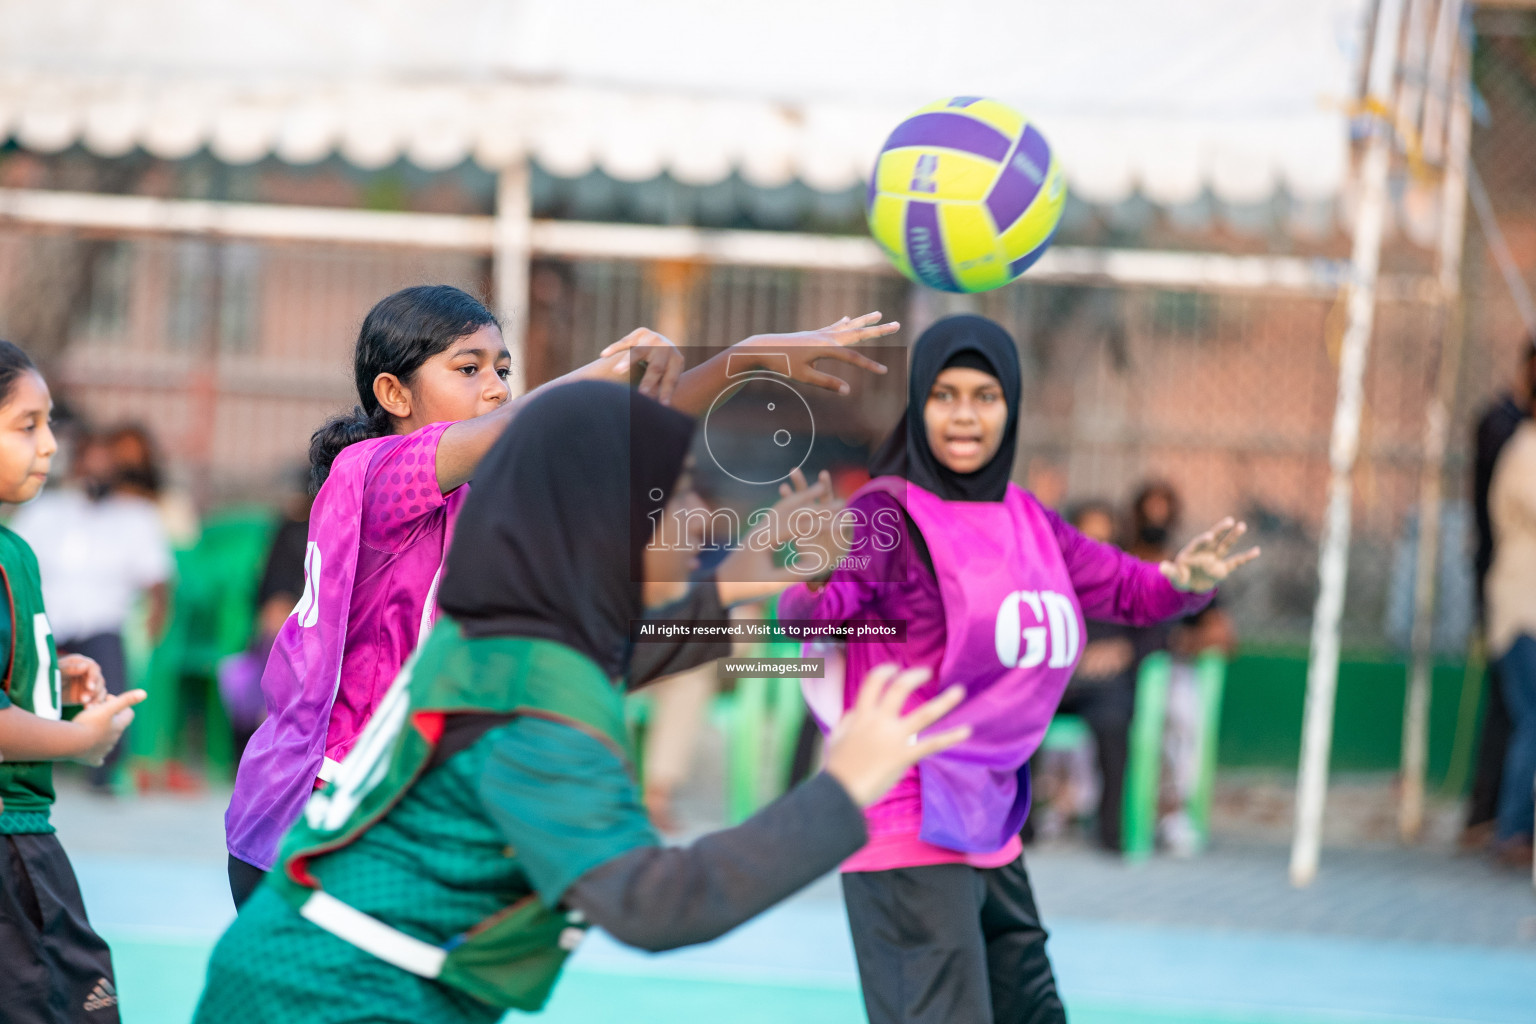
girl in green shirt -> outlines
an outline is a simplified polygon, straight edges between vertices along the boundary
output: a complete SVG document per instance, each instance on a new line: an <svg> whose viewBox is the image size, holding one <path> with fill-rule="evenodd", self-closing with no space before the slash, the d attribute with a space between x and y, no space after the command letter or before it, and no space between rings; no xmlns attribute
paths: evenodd
<svg viewBox="0 0 1536 1024"><path fill-rule="evenodd" d="M51 763L66 759L99 766L133 717L132 707L146 696L142 689L108 698L98 664L80 655L58 657L46 615L36 557L24 540L0 526L0 580L5 598L0 616L0 801L0 977L5 977L4 1018L11 1022L117 1022L118 1012L109 950L89 925L73 871L48 818L54 798ZM44 486L57 445L49 425L51 406L50 390L25 353L13 344L0 340L0 502L17 504L32 499Z"/></svg>
<svg viewBox="0 0 1536 1024"><path fill-rule="evenodd" d="M530 402L482 463L456 529L442 584L439 622L378 706L352 753L282 844L277 867L245 906L214 951L196 1023L494 1022L509 1008L535 1012L547 1001L569 952L593 923L624 943L655 951L714 939L833 869L867 840L861 807L874 802L914 763L965 738L964 728L919 736L960 700L951 691L902 715L903 704L929 674L879 667L829 740L825 770L737 828L714 833L685 848L662 848L641 804L624 724L621 685L630 671L632 624L682 598L700 537L681 545L651 542L652 524L699 506L685 470L694 421L618 385L592 382L556 388Z"/></svg>

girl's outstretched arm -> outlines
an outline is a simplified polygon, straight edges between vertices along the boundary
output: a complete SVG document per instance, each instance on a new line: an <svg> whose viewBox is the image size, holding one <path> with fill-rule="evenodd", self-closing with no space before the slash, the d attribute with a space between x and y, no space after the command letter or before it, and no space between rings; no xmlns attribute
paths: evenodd
<svg viewBox="0 0 1536 1024"><path fill-rule="evenodd" d="M629 383L634 363L643 362L646 370L637 386L639 392L694 416L703 413L731 384L731 378L754 369L777 369L786 365L791 379L846 394L848 383L814 366L821 359L836 360L878 373L886 372L885 366L849 348L860 342L882 337L899 329L900 323L879 323L879 311L854 318L846 317L819 330L787 334L755 334L684 374L681 353L669 339L644 327L607 347L595 361L512 399L493 412L454 424L441 435L436 462L439 489L445 494L471 479L477 465L524 403L547 388L576 380L595 379ZM777 357L771 365L763 360L766 353Z"/></svg>
<svg viewBox="0 0 1536 1024"><path fill-rule="evenodd" d="M965 739L968 728L924 732L960 701L957 687L903 715L903 703L930 675L926 669L899 673L893 664L872 670L856 702L829 739L826 770L736 828L714 833L685 848L661 848L650 829L633 780L614 752L572 727L542 720L515 720L491 750L479 788L480 799L515 850L536 892L549 906L562 905L578 911L619 940L645 949L660 950L710 940L776 903L837 866L866 842L863 807L877 801L913 763Z"/></svg>
<svg viewBox="0 0 1536 1024"><path fill-rule="evenodd" d="M856 318L845 317L821 329L796 333L755 335L737 343L681 376L671 403L680 410L696 416L708 410L720 395L732 386L732 378L755 370L786 371L791 379L843 394L850 392L848 382L815 367L817 361L827 359L839 361L877 373L888 372L885 366L848 347L888 335L900 329L899 322L879 323L880 313L875 311Z"/></svg>
<svg viewBox="0 0 1536 1024"><path fill-rule="evenodd" d="M639 392L669 405L682 370L682 355L671 341L649 329L640 328L604 349L597 360L511 399L494 411L452 424L442 435L437 448L436 465L439 489L446 494L472 478L477 466L524 404L548 388L579 380L604 380L626 384L631 380L632 349L643 348L646 371L638 386Z"/></svg>

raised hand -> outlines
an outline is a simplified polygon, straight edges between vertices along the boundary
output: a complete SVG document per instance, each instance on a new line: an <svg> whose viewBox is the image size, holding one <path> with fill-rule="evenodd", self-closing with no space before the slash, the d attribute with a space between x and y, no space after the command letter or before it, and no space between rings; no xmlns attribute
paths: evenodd
<svg viewBox="0 0 1536 1024"><path fill-rule="evenodd" d="M66 705L90 705L105 699L107 693L104 678L99 664L93 659L77 653L60 656L58 663L62 680L62 703Z"/></svg>
<svg viewBox="0 0 1536 1024"><path fill-rule="evenodd" d="M1186 544L1173 560L1162 562L1159 567L1163 574L1176 589L1189 592L1202 592L1211 590L1227 578L1237 568L1259 557L1260 549L1256 547L1235 555L1231 554L1232 547L1247 531L1246 524L1227 516L1215 525Z"/></svg>
<svg viewBox="0 0 1536 1024"><path fill-rule="evenodd" d="M841 557L847 544L834 524L844 504L834 496L830 475L823 470L815 484L809 484L800 469L793 470L789 481L779 485L780 500L749 519L750 528L740 545L716 567L716 581L722 603L728 605L770 597L792 584L830 571ZM797 556L783 567L775 563L775 552L791 542L796 543ZM804 563L813 560L817 563L808 569Z"/></svg>
<svg viewBox="0 0 1536 1024"><path fill-rule="evenodd" d="M88 705L73 719L72 724L86 730L85 745L75 752L71 759L90 766L100 766L134 718L133 707L147 697L146 690L136 689Z"/></svg>
<svg viewBox="0 0 1536 1024"><path fill-rule="evenodd" d="M638 392L669 405L683 369L684 357L671 340L647 328L638 328L621 339L604 348L596 360L577 371L576 375L586 379L606 380L629 384L632 367L638 363L645 366L645 372L637 387Z"/></svg>
<svg viewBox="0 0 1536 1024"><path fill-rule="evenodd" d="M733 353L750 355L757 351L788 356L789 374L792 379L847 395L851 387L845 380L816 368L815 362L822 359L836 360L877 373L887 373L887 366L848 348L859 343L886 336L900 329L899 322L880 323L880 311L874 311L855 318L846 317L817 330L784 334L766 334L750 336L732 348ZM781 369L783 364L774 365L765 361L760 368Z"/></svg>
<svg viewBox="0 0 1536 1024"><path fill-rule="evenodd" d="M912 765L926 757L960 743L970 736L970 726L961 726L925 738L918 735L954 708L965 695L962 686L952 686L904 716L901 709L912 693L932 676L928 668L911 669L898 674L898 667L890 663L877 666L866 676L854 705L841 717L828 740L826 771L839 781L855 802L866 807L881 799Z"/></svg>

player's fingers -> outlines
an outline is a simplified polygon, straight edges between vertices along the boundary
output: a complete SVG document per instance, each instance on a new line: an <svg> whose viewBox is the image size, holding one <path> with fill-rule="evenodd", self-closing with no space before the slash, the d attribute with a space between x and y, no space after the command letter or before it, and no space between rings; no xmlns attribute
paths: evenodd
<svg viewBox="0 0 1536 1024"><path fill-rule="evenodd" d="M645 361L645 371L638 386L640 393L653 398L659 398L660 387L667 369L668 357L665 353L655 350L644 350L640 355Z"/></svg>
<svg viewBox="0 0 1536 1024"><path fill-rule="evenodd" d="M1192 557L1200 555L1212 548L1215 542L1215 535L1213 530L1208 530L1199 534L1189 541L1180 552L1180 557Z"/></svg>
<svg viewBox="0 0 1536 1024"><path fill-rule="evenodd" d="M778 504L783 508L800 507L811 503L815 500L816 494L815 489L807 486L803 473L798 468L791 473L790 479L781 484L781 493L783 500Z"/></svg>
<svg viewBox="0 0 1536 1024"><path fill-rule="evenodd" d="M861 686L855 704L855 710L868 710L876 705L891 679L897 675L898 666L889 661L876 666L868 672Z"/></svg>
<svg viewBox="0 0 1536 1024"><path fill-rule="evenodd" d="M806 500L806 505L824 506L828 500L833 498L830 474L826 470L822 470L818 475L814 483L808 483L802 479L800 483L801 490Z"/></svg>
<svg viewBox="0 0 1536 1024"><path fill-rule="evenodd" d="M607 357L615 353L635 345L642 337L651 333L647 328L637 328L618 340L605 347L599 354L600 358Z"/></svg>
<svg viewBox="0 0 1536 1024"><path fill-rule="evenodd" d="M146 699L148 695L144 689L135 689L113 697L109 697L101 703L114 715L129 709Z"/></svg>
<svg viewBox="0 0 1536 1024"><path fill-rule="evenodd" d="M882 324L877 324L855 328L851 326L843 328L837 332L837 343L841 345L850 345L888 335L900 329L901 325L897 320Z"/></svg>
<svg viewBox="0 0 1536 1024"><path fill-rule="evenodd" d="M903 724L915 734L921 732L942 718L961 702L966 694L963 686L956 684L947 688L939 695L921 705L903 718Z"/></svg>
<svg viewBox="0 0 1536 1024"><path fill-rule="evenodd" d="M883 712L898 717L907 700L914 691L932 678L932 669L925 667L919 667L905 670L898 675L885 690L880 699L880 707Z"/></svg>
<svg viewBox="0 0 1536 1024"><path fill-rule="evenodd" d="M1219 546L1227 541L1238 524L1233 517L1224 517L1208 531L1212 535L1213 545Z"/></svg>
<svg viewBox="0 0 1536 1024"><path fill-rule="evenodd" d="M887 366L855 350L842 347L832 347L817 357L838 360L873 372L882 374L888 372Z"/></svg>
<svg viewBox="0 0 1536 1024"><path fill-rule="evenodd" d="M679 351L675 349L669 349L657 397L662 404L670 405L674 393L679 383L683 370L685 361Z"/></svg>
<svg viewBox="0 0 1536 1024"><path fill-rule="evenodd" d="M1258 558L1260 554L1260 548L1256 546L1246 551L1228 558L1222 563L1229 574L1233 570Z"/></svg>
<svg viewBox="0 0 1536 1024"><path fill-rule="evenodd" d="M1224 556L1228 554L1235 545L1247 532L1248 528L1246 522L1238 521L1224 534L1220 547L1220 553Z"/></svg>
<svg viewBox="0 0 1536 1024"><path fill-rule="evenodd" d="M952 747L968 739L972 731L969 725L957 727L920 740L914 744L910 753L910 758L913 763Z"/></svg>
<svg viewBox="0 0 1536 1024"><path fill-rule="evenodd" d="M808 364L801 364L800 371L796 379L808 384L845 395L849 394L851 389L847 382L838 377L818 370Z"/></svg>

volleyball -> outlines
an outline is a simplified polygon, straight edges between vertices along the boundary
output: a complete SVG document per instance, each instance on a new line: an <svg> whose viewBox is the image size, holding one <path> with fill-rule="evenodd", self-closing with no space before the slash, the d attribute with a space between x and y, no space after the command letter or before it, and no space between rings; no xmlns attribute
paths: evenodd
<svg viewBox="0 0 1536 1024"><path fill-rule="evenodd" d="M1066 197L1065 184L1055 155L1043 134L1020 113L998 101L976 97L954 97L925 106L900 123L885 141L871 174L866 210L872 235L895 266L910 279L941 291L974 293L992 290L1015 280L1045 252L1060 221Z"/></svg>

